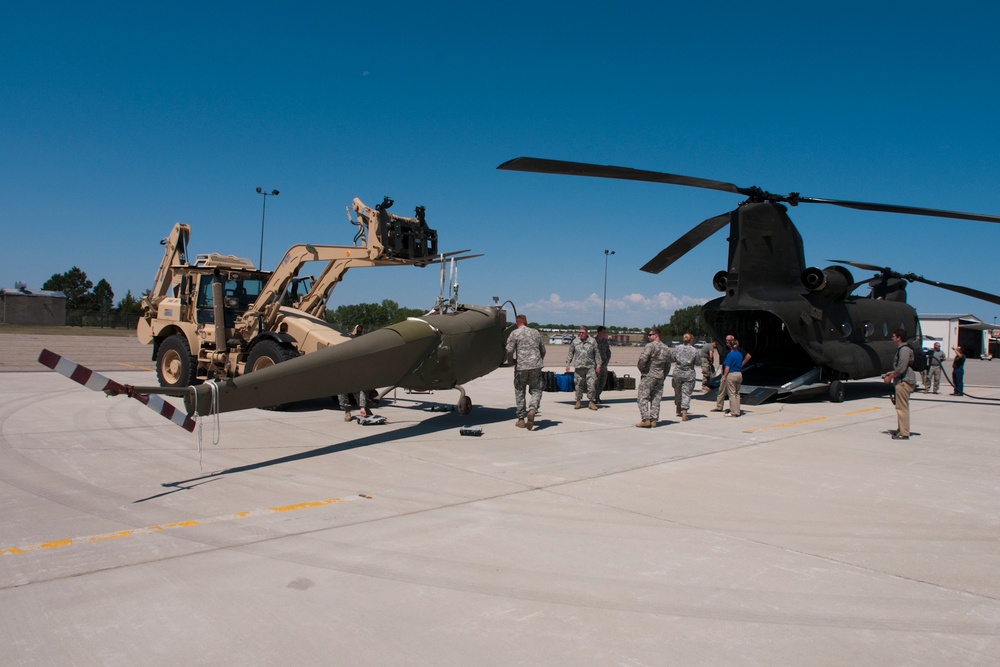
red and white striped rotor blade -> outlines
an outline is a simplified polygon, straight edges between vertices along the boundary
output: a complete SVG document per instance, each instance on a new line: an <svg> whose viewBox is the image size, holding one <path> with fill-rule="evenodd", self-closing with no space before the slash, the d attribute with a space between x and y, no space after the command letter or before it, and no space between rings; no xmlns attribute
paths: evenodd
<svg viewBox="0 0 1000 667"><path fill-rule="evenodd" d="M166 401L159 395L134 392L131 386L121 384L47 349L43 349L38 359L40 363L82 385L92 390L105 392L110 395L125 394L137 400L188 431L192 433L196 425L195 421Z"/></svg>

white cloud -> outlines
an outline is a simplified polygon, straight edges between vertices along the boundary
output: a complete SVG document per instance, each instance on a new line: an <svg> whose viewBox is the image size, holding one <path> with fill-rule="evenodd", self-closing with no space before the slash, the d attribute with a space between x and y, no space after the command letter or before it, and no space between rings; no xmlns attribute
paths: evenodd
<svg viewBox="0 0 1000 667"><path fill-rule="evenodd" d="M661 292L651 296L647 296L639 293L632 293L617 297L609 297L606 304L606 319L609 325L626 326L647 326L653 323L666 323L675 310L705 303L707 299L699 297L677 296L668 292ZM599 322L603 314L604 304L602 297L594 293L581 300L566 300L556 293L552 293L545 299L526 303L524 308L530 320L547 323L570 323L581 324Z"/></svg>

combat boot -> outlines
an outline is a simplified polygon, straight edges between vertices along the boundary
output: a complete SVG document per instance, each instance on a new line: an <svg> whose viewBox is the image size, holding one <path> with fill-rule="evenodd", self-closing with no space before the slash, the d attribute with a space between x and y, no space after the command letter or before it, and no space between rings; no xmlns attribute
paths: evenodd
<svg viewBox="0 0 1000 667"><path fill-rule="evenodd" d="M641 428L649 428L651 423L647 420L643 420L638 423L635 424L636 427Z"/></svg>
<svg viewBox="0 0 1000 667"><path fill-rule="evenodd" d="M575 403L574 409L581 409L581 400L577 399Z"/></svg>
<svg viewBox="0 0 1000 667"><path fill-rule="evenodd" d="M590 401L588 407L591 410L598 410L598 407L595 401Z"/></svg>
<svg viewBox="0 0 1000 667"><path fill-rule="evenodd" d="M345 411L344 414L344 422L348 422L352 421L352 416L350 411Z"/></svg>
<svg viewBox="0 0 1000 667"><path fill-rule="evenodd" d="M530 409L527 414L526 429L529 431L533 429L534 424L534 420L536 413L535 409Z"/></svg>
<svg viewBox="0 0 1000 667"><path fill-rule="evenodd" d="M685 409L681 411L681 420L684 421L688 421L688 411Z"/></svg>
<svg viewBox="0 0 1000 667"><path fill-rule="evenodd" d="M648 428L656 428L659 420L655 420L651 419L648 423Z"/></svg>
<svg viewBox="0 0 1000 667"><path fill-rule="evenodd" d="M515 426L519 428L525 428L525 422L523 418L518 418L517 422L516 422Z"/></svg>

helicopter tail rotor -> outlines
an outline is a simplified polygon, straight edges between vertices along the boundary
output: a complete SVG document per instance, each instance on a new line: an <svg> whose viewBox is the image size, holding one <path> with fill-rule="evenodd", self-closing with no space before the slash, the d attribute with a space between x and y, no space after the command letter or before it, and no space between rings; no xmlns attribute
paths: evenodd
<svg viewBox="0 0 1000 667"><path fill-rule="evenodd" d="M39 363L92 390L103 392L110 396L123 394L137 400L164 417L190 432L194 430L196 422L191 418L155 393L159 388L137 387L119 383L47 349L43 349L38 358ZM167 389L160 392L176 395L177 389Z"/></svg>

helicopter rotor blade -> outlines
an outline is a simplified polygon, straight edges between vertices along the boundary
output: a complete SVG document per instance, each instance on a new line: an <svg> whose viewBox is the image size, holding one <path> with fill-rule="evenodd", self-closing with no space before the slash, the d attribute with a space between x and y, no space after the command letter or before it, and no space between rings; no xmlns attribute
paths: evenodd
<svg viewBox="0 0 1000 667"><path fill-rule="evenodd" d="M754 202L784 202L796 207L800 203L824 204L860 210L895 213L1000 223L1000 216L950 211L909 206L799 196L797 192L781 195L770 193L758 187L740 187L727 182L624 167L525 157L518 157L499 165L497 169L506 170L619 179L670 184L710 189L744 195Z"/></svg>
<svg viewBox="0 0 1000 667"><path fill-rule="evenodd" d="M895 271L890 268L858 262L843 260L826 260L838 263L851 265L863 269L876 271L886 278L893 278L904 279L910 282L918 282L941 288L988 302L1000 305L1000 296L975 289L943 282L930 280L912 273L902 273Z"/></svg>
<svg viewBox="0 0 1000 667"><path fill-rule="evenodd" d="M704 220L670 245L643 266L640 270L651 273L658 274L696 246L730 223L731 213L725 213L720 215Z"/></svg>
<svg viewBox="0 0 1000 667"><path fill-rule="evenodd" d="M720 181L624 167L527 157L519 157L503 163L496 168L500 170L505 170L618 179L680 185L717 190L738 194L749 195L753 189L739 187L734 184Z"/></svg>
<svg viewBox="0 0 1000 667"><path fill-rule="evenodd" d="M476 254L456 256L450 254L446 257L442 256L427 262L426 264L420 266L428 266L438 264L446 264L451 260L460 261L485 256L485 253L476 253ZM469 251L460 251L464 253Z"/></svg>
<svg viewBox="0 0 1000 667"><path fill-rule="evenodd" d="M892 273L891 269L887 267L883 267L871 264L864 263L845 260L825 260L827 261L841 264L845 264L866 270L875 271L881 273Z"/></svg>
<svg viewBox="0 0 1000 667"><path fill-rule="evenodd" d="M859 210L896 213L956 219L963 219L986 222L1000 223L1000 216L959 212L908 206L828 199L796 196L788 200L794 205L798 203L815 203L832 205Z"/></svg>
<svg viewBox="0 0 1000 667"><path fill-rule="evenodd" d="M906 279L934 286L995 304L1000 305L1000 296L988 293L971 288L926 279L920 276L915 276L911 274L902 276Z"/></svg>
<svg viewBox="0 0 1000 667"><path fill-rule="evenodd" d="M190 388L137 387L119 383L73 361L44 348L38 358L39 363L94 391L101 391L110 396L123 394L137 400L164 417L190 432L194 431L197 422L170 403L164 400L161 395L184 396L190 393Z"/></svg>
<svg viewBox="0 0 1000 667"><path fill-rule="evenodd" d="M441 260L440 265L440 275L439 298L443 299L444 295L445 276L446 270L446 262L443 260Z"/></svg>

